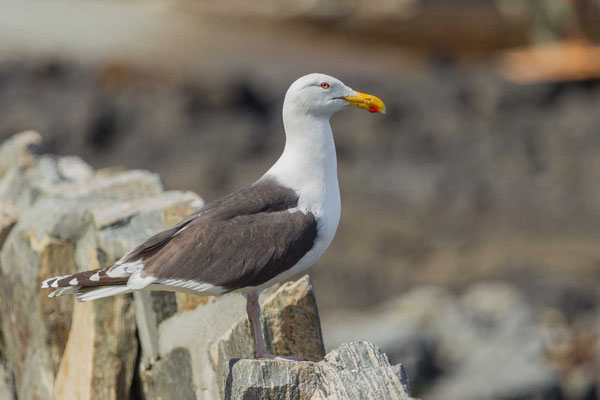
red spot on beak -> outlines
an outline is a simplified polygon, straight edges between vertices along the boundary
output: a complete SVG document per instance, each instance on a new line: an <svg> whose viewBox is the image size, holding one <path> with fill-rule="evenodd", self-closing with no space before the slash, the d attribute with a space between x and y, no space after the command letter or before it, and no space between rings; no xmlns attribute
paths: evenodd
<svg viewBox="0 0 600 400"><path fill-rule="evenodd" d="M370 106L368 110L368 111L372 113L376 113L380 111L380 108L376 106Z"/></svg>

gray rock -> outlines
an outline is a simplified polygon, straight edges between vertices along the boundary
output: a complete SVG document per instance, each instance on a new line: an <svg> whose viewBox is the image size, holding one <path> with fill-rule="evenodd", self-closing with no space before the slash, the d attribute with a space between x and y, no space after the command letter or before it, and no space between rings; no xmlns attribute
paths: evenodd
<svg viewBox="0 0 600 400"><path fill-rule="evenodd" d="M134 373L137 350L137 341L135 337L135 325L133 304L130 296L117 296L92 302L76 303L72 317L72 324L65 349L61 357L53 388L52 399L81 400L127 398L129 393Z"/></svg>
<svg viewBox="0 0 600 400"><path fill-rule="evenodd" d="M161 359L166 357L177 348L184 348L189 351L191 358L193 385L198 398L220 398L220 389L217 385L215 371L208 352L209 345L230 328L234 323L245 315L245 302L242 296L234 294L209 299L205 304L201 304L192 310L179 312L158 324L158 355ZM148 354L143 341L142 342L142 354ZM148 371L143 371L140 375L144 376ZM153 365L148 367L153 369Z"/></svg>
<svg viewBox="0 0 600 400"><path fill-rule="evenodd" d="M20 399L58 398L62 399L127 398L132 383L137 350L136 328L132 296L120 296L91 303L75 304L71 297L47 298L47 291L40 290L41 281L49 277L99 267L115 261L134 245L182 217L178 213L191 211L191 205L201 205L202 201L197 195L187 192L162 192L162 184L158 175L143 171L131 171L115 173L95 173L87 164L75 157L60 158L49 156L35 157L29 154L31 138L26 135L22 145L19 137L0 148L18 147L24 154L0 164L0 204L13 204L17 207L2 206L0 222L0 237L4 243L0 248L0 302L3 348L1 362L10 367L7 375L14 378L14 391ZM155 325L176 311L174 294L167 294L171 299L150 299L157 316Z"/></svg>
<svg viewBox="0 0 600 400"><path fill-rule="evenodd" d="M193 377L193 385L197 398L218 398L223 396L225 377L222 372L231 358L252 357L253 346L245 310L245 300L238 293L215 298L207 298L191 310L181 311L158 324L158 353L157 357L151 333L147 335L150 340L141 339L142 355L154 355L145 359L159 358L159 362L180 347L188 350L191 357L191 373ZM317 308L312 285L309 278L306 276L296 281L287 283L274 290L267 290L261 297L261 317L265 333L266 346L271 352L283 355L294 355L313 360L320 360L324 354ZM142 380L149 371L154 371L154 363L150 366L145 364L147 371L142 372Z"/></svg>
<svg viewBox="0 0 600 400"><path fill-rule="evenodd" d="M42 137L38 132L31 130L16 134L3 142L0 146L0 177L13 167L25 167L34 161L36 151L42 143Z"/></svg>
<svg viewBox="0 0 600 400"><path fill-rule="evenodd" d="M161 291L151 291L150 294L150 300L154 311L156 315L156 321L158 325L163 321L175 314L178 310L178 306L176 301L176 297L175 293L171 292Z"/></svg>
<svg viewBox="0 0 600 400"><path fill-rule="evenodd" d="M73 312L73 299L69 297L46 299L47 292L39 289L42 280L51 276L76 272L75 249L80 238L85 238L91 219L86 217L89 201L85 199L62 199L49 197L40 199L22 213L19 222L13 229L0 254L0 261L3 279L0 289L3 337L6 342L6 356L14 372L16 389L20 399L41 398L90 398L92 392L96 398L109 398L127 395L133 375L137 345L131 300L125 297L98 302L86 307L86 312ZM98 260L93 261L90 254L89 261L98 265ZM85 306L78 303L75 311Z"/></svg>
<svg viewBox="0 0 600 400"><path fill-rule="evenodd" d="M13 400L17 400L15 391L13 374L9 364L6 359L4 352L4 341L0 330L0 399ZM1 313L0 315L0 321L2 318Z"/></svg>
<svg viewBox="0 0 600 400"><path fill-rule="evenodd" d="M376 344L383 349L394 363L400 359L412 378L423 374L422 368L427 369L433 365L432 353L435 357L438 341L438 322L443 315L450 321L456 320L457 307L452 295L444 289L432 286L423 286L414 289L388 302L377 309L366 312L337 312L324 320L324 332L326 332L326 348L334 348L342 343L364 339Z"/></svg>
<svg viewBox="0 0 600 400"><path fill-rule="evenodd" d="M46 188L61 184L61 180L56 166L56 162L50 157L42 157L36 163L25 168L18 166L14 166L5 173L0 180L0 199L11 202L20 211L25 211L37 201L39 197L45 193Z"/></svg>
<svg viewBox="0 0 600 400"><path fill-rule="evenodd" d="M410 399L407 375L401 365L391 366L386 356L375 346L366 342L361 342L343 345L327 354L323 360L317 363L306 361L301 362L270 360L233 360L229 361L225 392L225 399L346 399L351 400Z"/></svg>
<svg viewBox="0 0 600 400"><path fill-rule="evenodd" d="M155 195L149 192L148 196L118 202L102 203L92 209L92 217L95 227L99 230L109 227L119 226L125 224L128 219L137 214L160 213L164 213L166 208L180 205L195 204L200 203L200 207L202 204L201 200L197 194L191 192L169 191Z"/></svg>
<svg viewBox="0 0 600 400"><path fill-rule="evenodd" d="M537 324L532 312L518 291L508 284L493 281L474 284L461 295L456 296L441 288L426 286L414 289L382 306L374 313L338 314L325 329L330 335L330 346L345 340L364 338L378 344L392 357L402 359L413 382L417 385L428 388L422 397L434 399L484 399L533 397L555 392L559 384L558 377L546 357L548 336Z"/></svg>
<svg viewBox="0 0 600 400"><path fill-rule="evenodd" d="M69 181L74 182L84 182L93 178L95 174L93 168L79 157L71 156L66 156L64 157L60 157L57 161L57 165L60 176Z"/></svg>
<svg viewBox="0 0 600 400"><path fill-rule="evenodd" d="M0 253L0 265L2 273L2 280L0 286L0 305L2 313L2 332L6 347L6 356L13 370L17 392L20 399L49 398L52 392L54 378L64 350L70 329L73 300L65 298L51 303L39 289L42 280L51 274L65 274L75 272L73 244L49 236L45 233L20 229L19 222L9 236Z"/></svg>
<svg viewBox="0 0 600 400"><path fill-rule="evenodd" d="M151 292L143 291L133 293L135 305L135 312L136 324L138 327L138 335L142 353L140 359L140 370L143 371L149 368L158 358L158 326L156 314L152 303Z"/></svg>
<svg viewBox="0 0 600 400"><path fill-rule="evenodd" d="M9 368L3 363L0 363L0 399L9 400L17 400L12 375Z"/></svg>
<svg viewBox="0 0 600 400"><path fill-rule="evenodd" d="M520 342L513 337L510 341L500 338L494 338L485 346L478 349L454 372L443 377L424 398L429 399L468 400L521 399L538 399L559 398L560 389L558 377L544 357L544 349L540 344L535 336L535 332L530 332L526 329L522 332L523 338Z"/></svg>
<svg viewBox="0 0 600 400"><path fill-rule="evenodd" d="M140 362L140 370L143 371L150 367L154 361L158 359L159 355L158 330L158 324L177 312L177 307L174 293L158 291L158 292L139 291L133 293L135 301L136 311L136 322L138 330L138 334L142 351Z"/></svg>
<svg viewBox="0 0 600 400"><path fill-rule="evenodd" d="M68 182L48 190L53 194L65 197L81 197L85 196L111 198L121 200L129 200L144 197L158 195L163 192L163 186L160 177L156 174L147 171L137 170L131 170L106 176L106 175L97 174L94 178L83 182Z"/></svg>
<svg viewBox="0 0 600 400"><path fill-rule="evenodd" d="M38 200L24 212L21 213L19 222L15 229L20 232L28 232L31 234L40 235L45 234L57 239L74 242L78 241L85 232L90 222L88 207L95 201L92 199L72 199L50 198L37 199Z"/></svg>
<svg viewBox="0 0 600 400"><path fill-rule="evenodd" d="M452 363L453 371L440 379L426 397L431 399L470 400L536 398L540 399L551 398L560 391L559 377L547 358L548 339L544 332L536 323L531 311L515 288L501 282L482 282L474 285L459 298L457 303L461 311L463 328L447 324L448 331L443 334L440 329L438 349L441 362ZM461 342L461 355L451 348Z"/></svg>
<svg viewBox="0 0 600 400"><path fill-rule="evenodd" d="M62 197L79 186L83 186L92 176L88 165L77 157L69 157L65 162L63 158L58 158L48 155L32 157L30 162L14 165L3 174L0 174L0 199L11 202L21 211L25 211L41 198L48 197ZM72 171L65 168L74 167Z"/></svg>
<svg viewBox="0 0 600 400"><path fill-rule="evenodd" d="M16 223L18 219L18 212L16 208L9 202L0 200L0 251L2 248L2 246L8 235Z"/></svg>
<svg viewBox="0 0 600 400"><path fill-rule="evenodd" d="M146 400L159 400L168 399L189 400L196 399L192 376L191 357L188 350L181 348L177 348L168 355L154 364L152 369L142 375L143 388Z"/></svg>
<svg viewBox="0 0 600 400"><path fill-rule="evenodd" d="M37 135L27 133L0 147L0 151L20 153L0 163L0 323L0 398L112 399L129 397L134 376L138 346L136 327L142 348L140 378L144 396L149 399L174 398L219 398L225 393L227 370L247 373L244 359L229 368L229 359L252 356L252 341L245 312L245 301L241 296L233 295L216 298L200 298L170 293L138 293L86 303L75 303L71 297L46 298L47 292L39 289L41 281L51 276L96 268L113 263L132 247L158 231L174 224L202 205L202 199L190 192L164 192L158 175L143 171L96 171L77 157L36 156ZM311 281L306 277L265 291L261 297L262 312L261 316L267 349L275 354L300 356L312 361L300 363L285 363L286 374L251 372L258 381L253 393L267 393L267 382L278 382L279 394L310 394L315 398L405 398L406 377L401 366L392 367L378 349L364 345L351 346L332 353L322 361L324 350L317 307ZM301 379L303 393L286 378ZM227 390L241 391L240 379Z"/></svg>
<svg viewBox="0 0 600 400"><path fill-rule="evenodd" d="M296 281L285 283L270 295L264 296L261 302L261 320L267 351L273 354L298 357L312 361L319 361L325 355L317 306L311 281L308 274ZM253 342L247 317L245 315L212 344L210 348L211 361L215 371L222 371L230 360L234 358L253 358ZM217 384L221 391L225 383L222 374L217 373Z"/></svg>

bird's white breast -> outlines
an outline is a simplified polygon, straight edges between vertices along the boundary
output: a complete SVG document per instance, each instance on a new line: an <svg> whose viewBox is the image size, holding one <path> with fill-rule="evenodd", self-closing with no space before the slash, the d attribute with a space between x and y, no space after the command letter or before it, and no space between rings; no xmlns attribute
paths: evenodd
<svg viewBox="0 0 600 400"><path fill-rule="evenodd" d="M283 186L293 189L298 195L298 205L289 212L299 211L312 214L316 219L318 232L312 249L305 254L295 266L262 285L261 288L265 288L275 283L287 280L297 275L315 263L322 256L333 240L340 220L341 206L340 195L337 174L337 161L332 131L328 119L313 119L305 118L294 120L287 119L286 124L287 141L283 154L263 178L273 179Z"/></svg>

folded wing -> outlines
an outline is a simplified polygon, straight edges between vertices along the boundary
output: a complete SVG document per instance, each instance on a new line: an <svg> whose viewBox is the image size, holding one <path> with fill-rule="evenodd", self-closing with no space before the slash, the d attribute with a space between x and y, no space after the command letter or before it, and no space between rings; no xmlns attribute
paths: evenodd
<svg viewBox="0 0 600 400"><path fill-rule="evenodd" d="M269 180L265 180L209 204L172 228L156 234L127 254L113 266L66 276L56 277L44 281L43 286L58 288L49 295L78 294L78 300L88 300L145 288L154 289L190 291L203 294L220 294L242 288L261 285L293 267L307 253L312 249L317 238L317 222L313 214L297 211L298 197L294 191Z"/></svg>

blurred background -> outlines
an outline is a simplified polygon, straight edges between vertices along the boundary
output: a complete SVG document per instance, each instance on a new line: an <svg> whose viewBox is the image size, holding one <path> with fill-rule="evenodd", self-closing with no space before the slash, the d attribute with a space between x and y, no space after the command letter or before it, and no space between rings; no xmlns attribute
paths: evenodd
<svg viewBox="0 0 600 400"><path fill-rule="evenodd" d="M0 1L0 141L26 128L40 131L48 153L80 156L96 168L115 166L150 169L162 175L166 188L195 191L208 201L254 181L279 157L284 141L280 114L283 97L290 83L305 73L322 72L337 77L356 90L375 94L387 104L387 115L373 115L349 109L331 120L338 150L343 219L330 249L312 271L327 348L346 341L368 340L380 346L394 363L404 363L416 396L435 399L597 399L600 371L600 46L600 0L302 0L224 1L147 0L113 1Z"/></svg>

